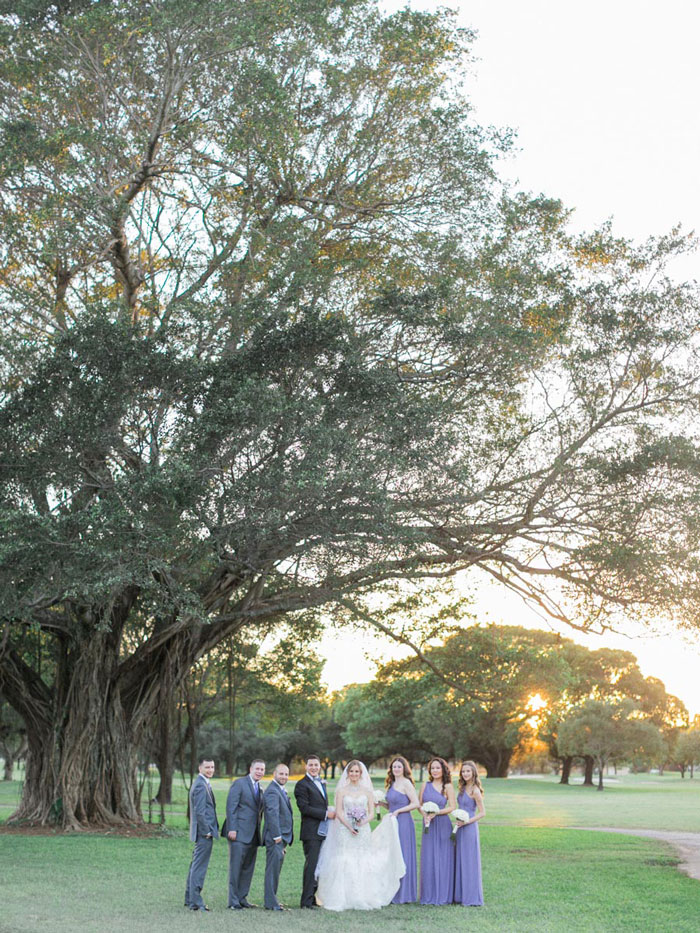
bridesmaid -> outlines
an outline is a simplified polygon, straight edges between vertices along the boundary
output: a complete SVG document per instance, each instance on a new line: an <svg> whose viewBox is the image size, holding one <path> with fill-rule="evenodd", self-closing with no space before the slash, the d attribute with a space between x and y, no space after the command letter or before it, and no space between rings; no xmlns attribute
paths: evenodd
<svg viewBox="0 0 700 933"><path fill-rule="evenodd" d="M425 783L420 794L421 811L425 822L429 827L422 837L421 862L420 903L435 905L452 904L454 895L454 848L451 841L452 826L448 815L456 808L455 796L448 765L444 759L437 757L429 761L428 770L430 780ZM422 806L429 801L437 804L440 808L437 814L426 814Z"/></svg>
<svg viewBox="0 0 700 933"><path fill-rule="evenodd" d="M406 868L406 873L401 880L399 888L392 901L395 904L416 902L417 898L417 866L415 824L411 812L420 806L415 788L409 763L403 756L396 756L389 767L385 784L386 788L386 806L397 819L401 848Z"/></svg>
<svg viewBox="0 0 700 933"><path fill-rule="evenodd" d="M459 791L456 805L471 814L468 822L457 821L455 879L454 902L466 906L483 906L483 895L478 821L485 815L482 788L475 763L469 760L462 763L459 776Z"/></svg>

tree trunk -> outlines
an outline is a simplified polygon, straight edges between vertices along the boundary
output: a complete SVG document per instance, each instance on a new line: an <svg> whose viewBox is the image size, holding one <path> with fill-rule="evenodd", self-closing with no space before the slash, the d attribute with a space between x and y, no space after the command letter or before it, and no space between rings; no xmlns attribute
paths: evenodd
<svg viewBox="0 0 700 933"><path fill-rule="evenodd" d="M569 783L571 769L573 761L573 756L564 756L561 760L561 775L559 783L568 785Z"/></svg>
<svg viewBox="0 0 700 933"><path fill-rule="evenodd" d="M584 775L583 786L594 786L593 774L594 772L594 759L590 756L584 756Z"/></svg>
<svg viewBox="0 0 700 933"><path fill-rule="evenodd" d="M173 734L170 725L170 715L164 714L159 717L158 729L160 741L156 761L158 768L160 780L159 789L154 799L163 806L172 803L172 791L174 767L174 751L171 739Z"/></svg>
<svg viewBox="0 0 700 933"><path fill-rule="evenodd" d="M70 625L56 635L53 683L50 688L9 641L0 647L0 691L25 722L28 746L25 781L19 807L10 819L44 824L53 822L69 830L87 826L143 823L136 776L139 745L161 702L162 694L172 697L194 663L220 639L220 631L209 627L168 624L127 657L122 657L122 635L127 619L138 598L138 588L130 586L110 599L109 608L74 607ZM192 774L197 771L197 709L187 708Z"/></svg>
<svg viewBox="0 0 700 933"><path fill-rule="evenodd" d="M65 828L76 829L88 824L141 823L136 776L135 744L114 679L116 659L108 644L109 634L96 633L76 647L74 662L65 666L65 676L57 677L57 698L44 722L27 722L28 746L25 781L20 805L11 820L41 823L59 823Z"/></svg>
<svg viewBox="0 0 700 933"><path fill-rule="evenodd" d="M173 709L174 703L172 692L164 689L157 718L156 735L157 739L155 756L160 778L159 788L154 799L162 805L170 804L172 800L172 789L175 761Z"/></svg>
<svg viewBox="0 0 700 933"><path fill-rule="evenodd" d="M603 778L604 764L601 760L598 763L598 782L597 791L603 791L604 788L603 783Z"/></svg>
<svg viewBox="0 0 700 933"><path fill-rule="evenodd" d="M0 747L4 760L3 781L12 781L15 765L26 755L27 749L27 744L26 735L22 735L19 744L14 748L10 746L8 742L3 743Z"/></svg>
<svg viewBox="0 0 700 933"><path fill-rule="evenodd" d="M509 766L513 751L512 749L498 749L494 752L490 751L481 751L480 759L486 768L488 778L508 778Z"/></svg>
<svg viewBox="0 0 700 933"><path fill-rule="evenodd" d="M13 777L15 758L13 752L6 743L4 746L0 747L0 751L2 754L4 763L3 774L3 781L12 781Z"/></svg>
<svg viewBox="0 0 700 933"><path fill-rule="evenodd" d="M230 777L234 772L234 757L233 752L235 729L236 699L236 687L233 675L233 663L232 659L233 651L233 646L232 642L229 646L227 665L227 681L228 703L228 744L226 752L226 772Z"/></svg>

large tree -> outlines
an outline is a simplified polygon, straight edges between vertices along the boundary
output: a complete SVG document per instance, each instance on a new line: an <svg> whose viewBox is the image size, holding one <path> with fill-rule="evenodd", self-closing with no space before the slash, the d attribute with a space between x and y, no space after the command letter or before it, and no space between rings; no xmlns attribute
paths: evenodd
<svg viewBox="0 0 700 933"><path fill-rule="evenodd" d="M134 752L150 720L198 659L243 627L287 618L299 626L319 606L372 615L371 592L389 581L426 581L477 568L534 601L547 614L591 627L624 613L659 612L696 620L697 454L689 426L698 401L694 336L700 319L695 293L664 278L664 261L684 244L673 237L635 248L603 231L575 241L565 233L566 213L557 201L510 193L496 180L494 159L507 140L476 126L458 81L470 40L445 13L381 15L370 0L222 0L204 5L178 0L43 3L29 0L0 10L0 314L2 318L0 508L0 690L27 723L27 776L17 817L74 826L87 821L138 820ZM40 633L44 646L40 671L24 633Z"/></svg>
<svg viewBox="0 0 700 933"><path fill-rule="evenodd" d="M700 762L700 729L696 726L678 734L672 753L674 762L680 772L682 778L684 778L687 767L690 772L690 778L692 779L694 775L694 769Z"/></svg>
<svg viewBox="0 0 700 933"><path fill-rule="evenodd" d="M588 700L573 712L560 724L558 744L564 754L579 756L587 755L593 757L598 769L598 790L603 791L603 772L609 761L622 761L634 756L650 756L659 755L663 742L659 729L650 722L641 719L639 710L629 699L616 702L607 700Z"/></svg>
<svg viewBox="0 0 700 933"><path fill-rule="evenodd" d="M354 685L345 689L340 697L336 697L334 708L336 718L342 728L343 740L354 757L359 757L370 763L376 760L400 753L410 761L419 761L430 755L431 745L423 740L416 727L415 714L416 707L424 700L426 687L422 679L394 677L393 671L381 668L376 679L366 684Z"/></svg>
<svg viewBox="0 0 700 933"><path fill-rule="evenodd" d="M552 698L543 714L539 735L548 745L551 756L562 763L561 783L568 784L573 757L570 753L563 753L558 746L558 734L560 725L587 700L605 700L611 702L630 700L637 706L645 719L660 729L667 749L673 742L678 731L688 724L688 714L682 702L676 697L667 693L664 684L658 679L644 676L639 668L637 659L631 652L615 649L603 648L592 651L569 640L562 640L562 654L569 672L564 690ZM593 785L593 759L587 753L584 757L585 771L584 783Z"/></svg>

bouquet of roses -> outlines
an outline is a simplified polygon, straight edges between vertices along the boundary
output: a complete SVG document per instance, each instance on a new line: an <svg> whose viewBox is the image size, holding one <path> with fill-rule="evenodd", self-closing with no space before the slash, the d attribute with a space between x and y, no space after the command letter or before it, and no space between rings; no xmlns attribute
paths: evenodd
<svg viewBox="0 0 700 933"><path fill-rule="evenodd" d="M429 801L422 805L422 809L425 814L434 814L438 813L440 808L435 802ZM424 831L429 832L430 820L424 820Z"/></svg>
<svg viewBox="0 0 700 933"><path fill-rule="evenodd" d="M367 811L362 807L358 805L353 805L346 811L351 820L352 828L356 830L358 827L359 823L367 818Z"/></svg>
<svg viewBox="0 0 700 933"><path fill-rule="evenodd" d="M465 822L469 821L470 817L469 813L463 809L458 808L453 811L453 815L456 820L461 822ZM453 835L456 834L459 827L456 824L453 829Z"/></svg>
<svg viewBox="0 0 700 933"><path fill-rule="evenodd" d="M381 790L374 790L373 796L375 807L375 812L378 823L382 818L381 810L378 805L386 802L386 794Z"/></svg>

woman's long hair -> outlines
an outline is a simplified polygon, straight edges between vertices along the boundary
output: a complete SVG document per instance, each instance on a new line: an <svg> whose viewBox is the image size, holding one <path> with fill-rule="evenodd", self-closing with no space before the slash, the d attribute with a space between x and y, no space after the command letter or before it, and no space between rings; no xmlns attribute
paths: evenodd
<svg viewBox="0 0 700 933"><path fill-rule="evenodd" d="M396 755L391 761L388 769L387 776L385 780L385 788L388 790L391 785L396 781L392 770L393 765L396 761L400 761L402 763L404 770L404 776L415 786L410 766L406 758L401 755Z"/></svg>
<svg viewBox="0 0 700 933"><path fill-rule="evenodd" d="M445 797L445 790L447 786L451 784L451 775L449 767L446 761L440 757L433 757L428 763L427 769L429 782L432 782L433 779L431 771L431 764L436 761L440 763L442 770L442 792Z"/></svg>
<svg viewBox="0 0 700 933"><path fill-rule="evenodd" d="M465 760L460 764L459 771L459 792L466 790L467 783L464 779L462 771L465 765L470 766L473 770L474 778L473 785L479 789L483 796L484 790L479 778L476 762L469 760Z"/></svg>

